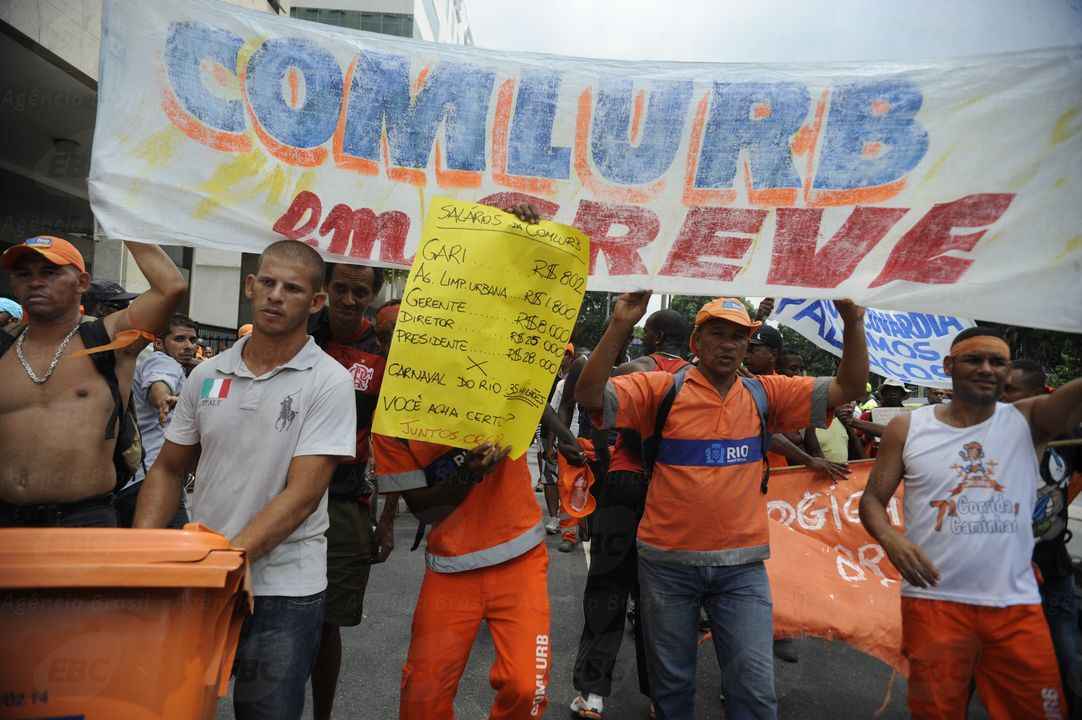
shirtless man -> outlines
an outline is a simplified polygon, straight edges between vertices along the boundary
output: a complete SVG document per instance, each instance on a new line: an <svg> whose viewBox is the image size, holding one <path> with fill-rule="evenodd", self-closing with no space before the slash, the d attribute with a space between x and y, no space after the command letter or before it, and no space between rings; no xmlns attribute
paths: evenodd
<svg viewBox="0 0 1082 720"><path fill-rule="evenodd" d="M7 250L0 259L0 267L9 272L12 290L26 313L27 327L0 357L0 377L4 378L5 391L0 398L0 453L6 460L0 468L0 526L116 526L116 516L110 500L117 481L112 458L117 434L116 404L105 380L93 365L78 330L81 322L80 299L91 283L82 256L72 244L58 237L38 236ZM102 319L109 340L130 343L115 352L120 397L128 399L137 355L147 341L131 331L153 332L163 326L187 288L178 268L159 246L131 242L125 243L151 287L124 309Z"/></svg>

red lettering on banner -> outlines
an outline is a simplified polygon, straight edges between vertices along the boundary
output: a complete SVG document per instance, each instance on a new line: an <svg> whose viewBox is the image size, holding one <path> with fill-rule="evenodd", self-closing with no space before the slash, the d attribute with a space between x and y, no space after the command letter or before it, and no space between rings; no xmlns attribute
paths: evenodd
<svg viewBox="0 0 1082 720"><path fill-rule="evenodd" d="M396 210L377 214L369 208L353 209L343 203L335 205L321 224L322 202L316 194L309 191L301 191L294 199L290 206L274 224L273 231L288 239L301 240L315 247L320 245L315 237L306 237L319 227L319 236L332 235L327 251L332 254L370 260L375 242L380 244L380 261L409 266L410 260L403 255L410 226L410 218L406 213Z"/></svg>
<svg viewBox="0 0 1082 720"><path fill-rule="evenodd" d="M322 203L319 197L310 191L299 192L289 207L275 223L272 230L288 239L299 240L310 233L317 227L322 211ZM310 213L307 221L301 222L306 213Z"/></svg>
<svg viewBox="0 0 1082 720"><path fill-rule="evenodd" d="M766 210L711 207L695 207L690 209L660 273L664 275L725 280L730 281L743 266L716 262L712 258L741 260L753 244L751 238L718 234L725 232L734 232L752 235L758 233L767 214Z"/></svg>
<svg viewBox="0 0 1082 720"><path fill-rule="evenodd" d="M528 204L534 207L541 219L550 221L556 214L561 206L557 203L524 193L518 192L498 192L486 196L476 201L478 203L503 210L507 210L515 205Z"/></svg>
<svg viewBox="0 0 1082 720"><path fill-rule="evenodd" d="M936 204L896 245L878 277L868 287L875 288L895 280L901 280L930 284L951 284L957 281L974 260L945 255L949 250L970 252L988 229L964 235L952 235L954 228L975 228L992 224L1004 213L1015 195L1007 194L979 194L969 195L949 203Z"/></svg>
<svg viewBox="0 0 1082 720"><path fill-rule="evenodd" d="M849 277L863 258L875 247L908 210L904 208L856 207L839 231L821 248L817 248L822 215L822 209L796 208L778 208L771 264L767 280L771 284L826 288L834 288Z"/></svg>
<svg viewBox="0 0 1082 720"><path fill-rule="evenodd" d="M332 239L327 249L330 254L348 255L355 258L371 259L374 243L380 242L380 259L387 262L407 263L404 250L410 224L409 216L400 211L391 211L379 214L368 208L353 210L345 204L337 204L330 212L320 228L320 235L324 236L333 231Z"/></svg>
<svg viewBox="0 0 1082 720"><path fill-rule="evenodd" d="M656 239L660 226L658 216L648 208L625 205L609 205L583 200L580 204L573 225L590 237L590 274L595 273L597 253L604 253L609 276L648 273L637 250ZM624 225L628 231L622 235L609 235L614 225Z"/></svg>

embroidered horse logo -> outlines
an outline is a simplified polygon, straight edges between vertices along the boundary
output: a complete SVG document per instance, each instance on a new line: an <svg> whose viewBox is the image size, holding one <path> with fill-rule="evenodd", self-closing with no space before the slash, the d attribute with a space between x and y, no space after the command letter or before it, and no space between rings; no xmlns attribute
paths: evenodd
<svg viewBox="0 0 1082 720"><path fill-rule="evenodd" d="M293 398L296 393L285 396L281 402L279 415L275 422L275 429L281 432L291 427L297 415L297 411L292 409Z"/></svg>

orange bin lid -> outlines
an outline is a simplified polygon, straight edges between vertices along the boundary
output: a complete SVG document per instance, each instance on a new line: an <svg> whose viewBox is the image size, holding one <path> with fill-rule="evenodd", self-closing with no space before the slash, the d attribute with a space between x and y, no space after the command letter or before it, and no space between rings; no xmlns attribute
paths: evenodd
<svg viewBox="0 0 1082 720"><path fill-rule="evenodd" d="M245 557L243 550L232 548L225 537L201 525L192 523L179 530L28 528L0 529L0 589L21 589L103 587L177 588L186 587L223 588L231 574L244 569Z"/></svg>

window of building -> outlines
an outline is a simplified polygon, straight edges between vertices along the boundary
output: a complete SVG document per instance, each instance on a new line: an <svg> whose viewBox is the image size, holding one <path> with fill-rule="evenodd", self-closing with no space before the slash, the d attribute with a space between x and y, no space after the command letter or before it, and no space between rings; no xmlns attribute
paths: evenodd
<svg viewBox="0 0 1082 720"><path fill-rule="evenodd" d="M355 29L403 37L413 37L413 15L407 14L370 12L303 7L292 7L291 12L292 17L350 29Z"/></svg>
<svg viewBox="0 0 1082 720"><path fill-rule="evenodd" d="M425 0L426 15L432 30L432 41L438 41L440 37L440 23L438 11L434 0Z"/></svg>

